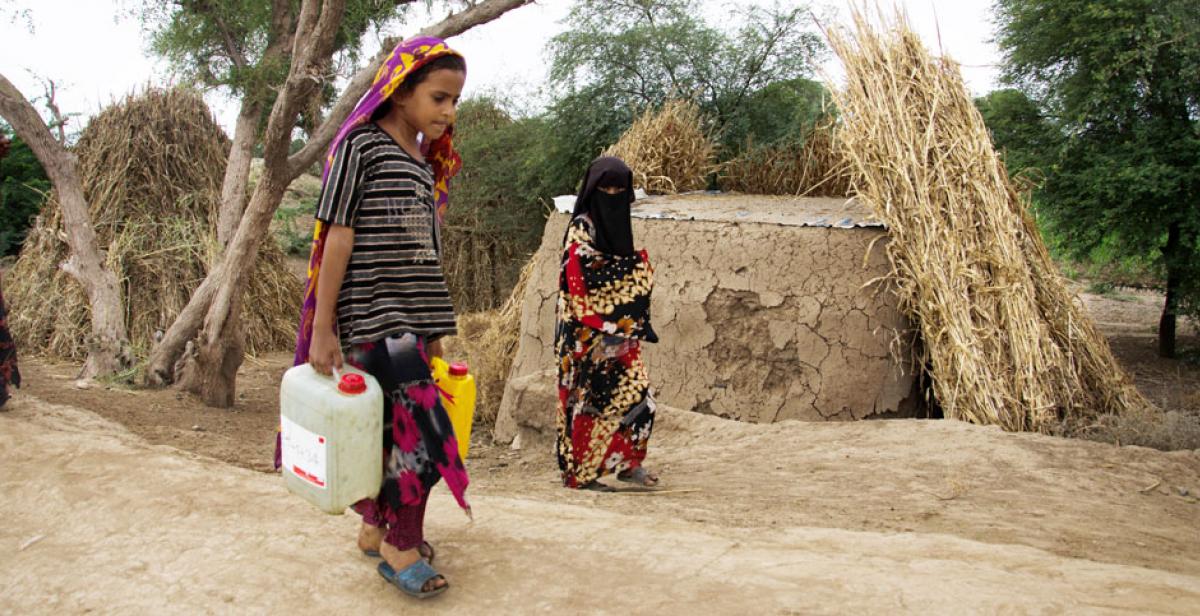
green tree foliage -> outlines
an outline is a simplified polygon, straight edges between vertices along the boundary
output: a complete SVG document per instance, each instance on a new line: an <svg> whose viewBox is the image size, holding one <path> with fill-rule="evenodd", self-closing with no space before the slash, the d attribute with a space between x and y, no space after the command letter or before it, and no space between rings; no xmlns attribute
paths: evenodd
<svg viewBox="0 0 1200 616"><path fill-rule="evenodd" d="M819 36L805 28L807 8L745 9L733 21L741 26L725 31L703 21L697 0L577 0L567 20L567 30L551 40L551 79L560 86L560 94L549 114L561 155L557 160L576 174L603 148L613 143L639 109L656 106L671 96L692 97L714 120L730 156L750 137L762 142L774 139L781 127L796 123L797 109L807 107L819 85L799 78L810 75L824 48Z"/></svg>
<svg viewBox="0 0 1200 616"><path fill-rule="evenodd" d="M18 252L32 219L39 211L51 188L51 184L42 167L29 147L12 133L11 127L0 125L0 132L12 141L7 155L0 160L0 256L13 255Z"/></svg>
<svg viewBox="0 0 1200 616"><path fill-rule="evenodd" d="M572 193L588 163L608 146L616 142L633 121L633 108L627 105L612 91L598 85L590 85L561 95L543 116L547 130L545 146L547 154L544 169L548 182L558 188L559 194Z"/></svg>
<svg viewBox="0 0 1200 616"><path fill-rule="evenodd" d="M290 69L291 43L287 38L293 30L300 6L293 2L291 13L274 11L273 4L289 4L288 0L175 0L167 2L144 1L139 15L148 29L151 49L166 60L174 70L184 78L204 87L226 89L237 98L261 103L265 112L273 101L275 92ZM381 30L402 21L413 5L432 6L432 2L421 0L349 0L335 45L338 52L334 59L335 64L352 65L361 59L363 38L372 30ZM305 130L311 130L321 108L329 104L337 95L332 85L326 85L303 121ZM273 45L283 48L283 53L267 53ZM272 23L282 13L287 23Z"/></svg>
<svg viewBox="0 0 1200 616"><path fill-rule="evenodd" d="M167 60L176 71L204 86L228 88L239 95L260 91L265 86L275 84L286 75L287 65L257 66L272 41L272 3L259 0L176 0L168 2L145 2L140 16L149 29L151 49ZM337 46L350 60L358 59L363 36L371 26L383 27L405 15L396 6L412 3L392 0L350 0L337 39ZM291 19L297 18L298 7L294 7Z"/></svg>
<svg viewBox="0 0 1200 616"><path fill-rule="evenodd" d="M740 108L736 110L722 131L722 146L729 155L738 152L749 143L756 145L769 145L784 140L798 138L816 122L833 114L835 109L827 89L821 83L805 78L797 78L769 84L747 96Z"/></svg>
<svg viewBox="0 0 1200 616"><path fill-rule="evenodd" d="M1200 314L1200 22L1200 11L1193 0L1126 0L1118 3L1089 0L999 0L996 5L1000 47L1005 55L1005 78L1028 94L1059 123L1067 138L1049 167L1042 195L1043 212L1065 245L1081 256L1105 244L1126 255L1158 253L1167 298L1159 330L1160 355L1173 356L1176 313Z"/></svg>
<svg viewBox="0 0 1200 616"><path fill-rule="evenodd" d="M1036 179L1044 176L1044 170L1056 155L1063 141L1063 134L1042 112L1036 103L1023 92L1016 89L1000 89L978 98L975 102L990 132L995 146L1003 155L1008 170L1011 176L1034 175Z"/></svg>

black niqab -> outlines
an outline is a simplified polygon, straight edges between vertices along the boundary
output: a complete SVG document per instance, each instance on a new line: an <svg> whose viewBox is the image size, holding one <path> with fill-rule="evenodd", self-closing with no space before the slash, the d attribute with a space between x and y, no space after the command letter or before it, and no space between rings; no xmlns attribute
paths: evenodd
<svg viewBox="0 0 1200 616"><path fill-rule="evenodd" d="M589 214L595 230L594 244L597 250L609 254L629 256L634 254L633 237L631 225L630 209L634 199L632 171L617 157L605 156L594 160L587 170L581 190L576 199L573 215ZM623 187L623 192L613 195L602 191L599 187Z"/></svg>

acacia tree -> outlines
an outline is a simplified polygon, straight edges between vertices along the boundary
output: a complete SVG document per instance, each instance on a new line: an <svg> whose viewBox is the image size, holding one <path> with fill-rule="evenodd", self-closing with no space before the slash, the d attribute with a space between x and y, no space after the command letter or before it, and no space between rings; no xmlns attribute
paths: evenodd
<svg viewBox="0 0 1200 616"><path fill-rule="evenodd" d="M555 176L573 178L599 150L615 141L637 110L658 105L673 95L693 98L724 133L727 144L735 145L746 136L754 103L768 102L759 94L773 85L777 89L799 88L803 77L810 76L825 47L814 30L806 28L809 13L804 5L766 10L751 7L729 17L734 27L717 28L704 21L697 0L578 0L567 19L567 30L551 40L551 79L561 85L549 118L555 140Z"/></svg>
<svg viewBox="0 0 1200 616"><path fill-rule="evenodd" d="M348 0L304 0L296 13L290 0L273 0L270 13L271 35L256 66L263 69L261 80L270 85L273 63L282 62L287 70L279 82L264 89L274 90L260 137L253 132L259 107L268 103L247 90L237 124L221 208L221 221L228 221L226 249L151 354L145 379L152 384L167 384L179 377L182 387L200 396L208 405L225 407L233 404L237 369L244 358L238 318L242 293L262 241L267 237L270 221L289 183L314 164L325 151L339 127L368 88L379 65L399 40L387 39L368 64L357 72L321 122L309 121L314 128L300 151L289 154L293 131L306 114L314 114L312 101L334 80L330 69L347 12ZM498 17L532 0L483 0L423 30L421 34L447 38ZM248 173L249 155L256 142L262 145L264 172L243 209L239 195ZM214 31L231 33L224 49L231 55L251 48L249 41L237 41L232 30L219 27ZM238 2L220 3L221 12L211 14L213 18L236 12ZM398 9L413 2L376 2ZM200 7L203 3L180 2L176 4Z"/></svg>
<svg viewBox="0 0 1200 616"><path fill-rule="evenodd" d="M756 8L745 9L740 16L742 26L735 32L727 33L703 22L696 0L579 0L568 17L568 30L552 39L552 79L601 87L635 105L657 104L670 95L693 96L722 122L734 115L748 96L771 83L810 74L823 47L818 34L804 29L808 8L801 6L766 11Z"/></svg>
<svg viewBox="0 0 1200 616"><path fill-rule="evenodd" d="M1010 175L1014 177L1031 174L1037 178L1042 177L1046 168L1053 160L1062 144L1063 136L1059 128L1044 115L1038 104L1020 90L1007 88L996 90L974 100L982 116L997 150L1003 153L1005 164Z"/></svg>
<svg viewBox="0 0 1200 616"><path fill-rule="evenodd" d="M1182 311L1200 314L1200 29L1200 15L1193 0L1129 0L1118 3L1089 0L998 0L995 6L999 30L998 41L1005 56L1005 78L1031 96L1059 126L1066 139L1049 166L1041 197L1042 209L1066 246L1082 257L1103 242L1130 256L1159 252L1166 298L1159 327L1159 354L1174 357L1176 316Z"/></svg>

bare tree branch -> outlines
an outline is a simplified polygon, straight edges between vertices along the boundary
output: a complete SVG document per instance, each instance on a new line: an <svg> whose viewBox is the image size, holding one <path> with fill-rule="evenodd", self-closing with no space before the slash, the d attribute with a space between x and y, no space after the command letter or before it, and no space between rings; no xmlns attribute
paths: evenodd
<svg viewBox="0 0 1200 616"><path fill-rule="evenodd" d="M272 0L272 14L270 31L268 37L268 45L260 64L261 65L283 56L293 47L296 29L291 1L287 0Z"/></svg>
<svg viewBox="0 0 1200 616"><path fill-rule="evenodd" d="M236 124L225 174L222 185L221 202L217 228L219 244L227 247L243 215L247 201L246 190L253 149L257 140L259 123L265 102L247 93L244 97ZM294 43L295 35L291 0L272 0L271 22L267 47L259 61L258 67L264 67L284 59Z"/></svg>
<svg viewBox="0 0 1200 616"><path fill-rule="evenodd" d="M247 182L262 108L257 102L248 98L243 101L236 123L225 174L223 181L217 230L218 243L226 247L243 214L246 201Z"/></svg>
<svg viewBox="0 0 1200 616"><path fill-rule="evenodd" d="M52 118L49 127L52 130L57 132L57 140L59 144L65 147L67 142L65 128L69 118L64 117L56 101L56 96L57 92L56 85L53 79L46 78L43 84L46 100L45 104Z"/></svg>
<svg viewBox="0 0 1200 616"><path fill-rule="evenodd" d="M295 123L295 117L303 107L309 96L314 95L323 78L321 69L325 58L331 56L346 0L306 0L302 6L296 29L290 70L271 111L264 137L264 161L269 168L278 162L286 162L291 132Z"/></svg>
<svg viewBox="0 0 1200 616"><path fill-rule="evenodd" d="M250 65L240 45L236 43L232 33L219 12L210 2L202 1L195 3L194 7L196 11L205 15L212 19L221 35L227 55L237 68L244 70Z"/></svg>

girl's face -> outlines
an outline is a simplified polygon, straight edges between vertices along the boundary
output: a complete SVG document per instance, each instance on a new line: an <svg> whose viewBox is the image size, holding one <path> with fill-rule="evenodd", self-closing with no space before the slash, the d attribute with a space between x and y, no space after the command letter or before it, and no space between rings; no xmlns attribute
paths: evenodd
<svg viewBox="0 0 1200 616"><path fill-rule="evenodd" d="M432 72L410 92L397 96L394 100L395 109L404 121L431 140L441 137L454 122L456 115L456 110L465 82L466 74L460 71L441 69Z"/></svg>
<svg viewBox="0 0 1200 616"><path fill-rule="evenodd" d="M622 193L625 191L625 187L612 186L599 186L598 190L605 193L609 195L617 195Z"/></svg>

